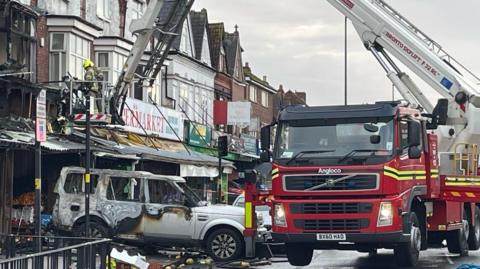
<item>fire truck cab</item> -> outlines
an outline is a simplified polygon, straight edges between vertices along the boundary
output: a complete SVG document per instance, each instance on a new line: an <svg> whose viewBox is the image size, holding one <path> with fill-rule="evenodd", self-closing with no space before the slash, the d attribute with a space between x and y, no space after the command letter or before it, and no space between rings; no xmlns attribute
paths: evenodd
<svg viewBox="0 0 480 269"><path fill-rule="evenodd" d="M274 241L285 242L288 259L292 265L303 266L310 264L314 249L328 249L351 250L374 253L381 248L394 249L394 255L399 265L410 266L417 264L420 251L426 249L428 245L439 245L446 240L450 252L466 255L469 249L478 250L480 243L480 229L479 210L475 202L476 193L472 186L477 183L478 153L475 145L461 144L454 153L437 154L437 136L427 129L435 127L431 120L422 116L421 111L401 102L379 102L371 105L307 107L302 106L288 107L281 111L278 118L273 153L268 150L270 143L270 127L262 128L262 160L273 162L272 175L273 211L272 234ZM452 183L464 185L448 185Z"/></svg>

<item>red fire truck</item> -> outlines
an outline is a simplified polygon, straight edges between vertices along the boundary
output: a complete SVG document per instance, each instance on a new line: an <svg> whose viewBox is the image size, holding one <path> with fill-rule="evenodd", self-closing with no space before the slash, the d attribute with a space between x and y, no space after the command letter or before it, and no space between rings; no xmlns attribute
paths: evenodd
<svg viewBox="0 0 480 269"><path fill-rule="evenodd" d="M384 2L379 0L327 0L351 20L365 45L385 70L388 77L406 101L402 102L379 102L368 105L309 107L301 106L285 108L278 116L273 151L270 151L270 127L262 128L262 161L272 161L272 199L273 237L275 241L285 242L288 259L292 265L301 266L310 264L314 249L355 250L372 253L381 248L393 249L396 262L402 266L414 266L418 261L420 251L432 246L441 246L445 239L450 253L467 255L469 250L478 250L480 245L480 177L478 173L478 145L480 141L480 117L476 116L480 107L478 86L472 79L480 80L458 63L435 42ZM400 61L444 97L434 106L414 83L395 63L393 57Z"/></svg>

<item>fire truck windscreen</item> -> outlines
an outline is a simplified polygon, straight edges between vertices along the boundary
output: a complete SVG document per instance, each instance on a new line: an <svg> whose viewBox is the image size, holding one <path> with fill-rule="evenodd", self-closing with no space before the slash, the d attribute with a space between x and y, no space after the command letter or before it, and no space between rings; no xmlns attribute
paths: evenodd
<svg viewBox="0 0 480 269"><path fill-rule="evenodd" d="M392 118L380 120L377 118L354 118L350 119L313 120L301 121L283 121L279 123L277 134L274 156L274 160L282 165L306 166L311 165L344 165L348 163L357 164L377 164L382 163L393 157L394 149L394 122Z"/></svg>

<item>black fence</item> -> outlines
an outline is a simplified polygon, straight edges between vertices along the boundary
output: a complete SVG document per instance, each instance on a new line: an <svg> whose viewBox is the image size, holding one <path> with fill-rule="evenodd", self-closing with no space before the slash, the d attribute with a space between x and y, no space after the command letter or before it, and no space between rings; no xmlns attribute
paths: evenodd
<svg viewBox="0 0 480 269"><path fill-rule="evenodd" d="M0 235L0 269L18 269L16 268L34 269L81 268L89 269L98 268L103 269L110 268L110 261L111 239L96 239L82 238L43 236L39 238L34 236L4 235ZM39 242L36 240L40 240L42 251L38 251Z"/></svg>

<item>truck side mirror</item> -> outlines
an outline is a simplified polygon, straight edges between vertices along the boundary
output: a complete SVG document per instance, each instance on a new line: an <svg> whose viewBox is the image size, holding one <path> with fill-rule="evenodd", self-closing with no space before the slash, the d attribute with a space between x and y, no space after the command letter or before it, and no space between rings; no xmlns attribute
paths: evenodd
<svg viewBox="0 0 480 269"><path fill-rule="evenodd" d="M245 170L244 175L244 182L247 183L255 184L257 181L257 171L253 170Z"/></svg>
<svg viewBox="0 0 480 269"><path fill-rule="evenodd" d="M420 145L421 143L420 139L421 135L421 125L419 122L415 121L409 121L408 124L408 143L409 147L416 147Z"/></svg>
<svg viewBox="0 0 480 269"><path fill-rule="evenodd" d="M260 152L260 161L264 163L270 162L270 152L267 150Z"/></svg>
<svg viewBox="0 0 480 269"><path fill-rule="evenodd" d="M409 159L418 159L420 158L422 153L420 149L416 146L413 146L408 149L408 153Z"/></svg>
<svg viewBox="0 0 480 269"><path fill-rule="evenodd" d="M261 148L263 151L267 151L270 149L271 139L271 131L270 126L265 126L261 128Z"/></svg>

